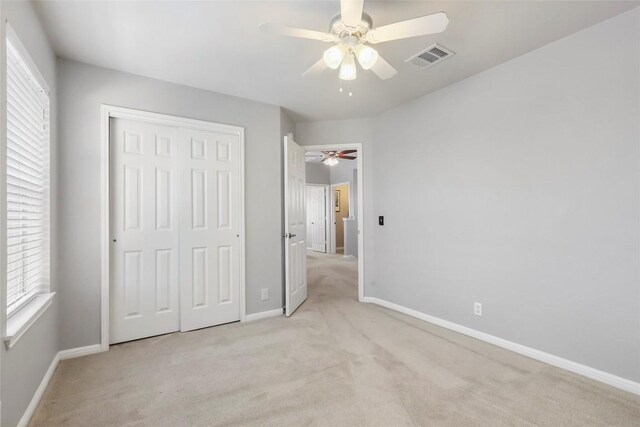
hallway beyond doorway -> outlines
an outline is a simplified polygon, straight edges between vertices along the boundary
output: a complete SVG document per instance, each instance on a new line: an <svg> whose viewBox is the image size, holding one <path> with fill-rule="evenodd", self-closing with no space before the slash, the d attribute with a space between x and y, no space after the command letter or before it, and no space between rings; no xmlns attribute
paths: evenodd
<svg viewBox="0 0 640 427"><path fill-rule="evenodd" d="M311 303L319 299L325 300L326 298L337 299L343 299L345 298L357 300L358 294L357 282L358 278L357 263L355 259L343 257L341 254L325 254L308 250L307 253L307 269L309 289L309 298Z"/></svg>

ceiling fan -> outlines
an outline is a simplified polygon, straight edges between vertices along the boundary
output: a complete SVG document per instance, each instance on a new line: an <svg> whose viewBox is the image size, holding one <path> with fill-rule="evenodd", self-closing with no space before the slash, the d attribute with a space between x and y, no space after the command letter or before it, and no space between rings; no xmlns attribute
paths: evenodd
<svg viewBox="0 0 640 427"><path fill-rule="evenodd" d="M340 67L339 78L347 81L356 79L356 60L364 70L372 70L380 79L389 79L396 74L397 70L380 56L369 44L373 44L412 37L443 32L449 23L449 19L445 13L441 12L374 28L372 18L363 11L364 0L341 0L341 11L330 21L328 33L318 31L291 27L268 23L261 24L260 28L265 31L286 36L317 40L336 44L324 52L323 57L306 71L303 75L314 74L327 68L336 69Z"/></svg>
<svg viewBox="0 0 640 427"><path fill-rule="evenodd" d="M350 160L354 160L358 157L349 154L357 153L357 150L344 150L342 151L322 151L318 153L308 153L308 160L311 162L315 161L320 162L328 166L334 166L338 164L340 159Z"/></svg>

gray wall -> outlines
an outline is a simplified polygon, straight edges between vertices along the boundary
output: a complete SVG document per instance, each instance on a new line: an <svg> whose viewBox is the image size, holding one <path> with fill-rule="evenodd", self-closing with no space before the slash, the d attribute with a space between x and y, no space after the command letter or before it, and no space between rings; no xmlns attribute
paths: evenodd
<svg viewBox="0 0 640 427"><path fill-rule="evenodd" d="M329 167L330 175L330 183L332 184L343 183L347 182L351 183L353 179L353 172L357 167L357 160L341 160L337 165Z"/></svg>
<svg viewBox="0 0 640 427"><path fill-rule="evenodd" d="M100 104L107 104L245 127L246 215L246 255L247 313L255 313L281 307L282 281L281 228L281 133L284 120L278 107L83 64L62 59L58 61L59 112L60 143L59 150L60 210L59 233L62 349L97 344L100 339ZM260 300L260 288L269 288L270 299L264 302Z"/></svg>
<svg viewBox="0 0 640 427"><path fill-rule="evenodd" d="M321 163L315 163L307 162L305 167L306 171L306 183L313 184L321 184L326 185L330 184L330 174L329 167Z"/></svg>
<svg viewBox="0 0 640 427"><path fill-rule="evenodd" d="M9 351L4 345L0 345L0 399L2 403L2 417L0 421L1 426L14 426L18 423L59 349L58 320L60 301L59 292L54 298L53 303L41 317L37 320ZM38 18L29 2L0 2L0 9L3 23L5 18L16 32L49 86L51 107L51 169L55 172L57 151L56 124L57 113L55 56L40 25ZM53 291L59 291L56 276L56 251L57 240L56 235L57 181L53 171L51 181L51 209L52 213L51 250L52 263L51 270L51 287ZM0 316L0 321L4 323L4 316Z"/></svg>
<svg viewBox="0 0 640 427"><path fill-rule="evenodd" d="M640 381L640 174L639 170L640 112L640 10L636 9L381 115L375 121L375 215L386 215L385 227L375 227L375 286L367 288L367 294L635 381ZM483 302L483 317L473 316L473 301Z"/></svg>

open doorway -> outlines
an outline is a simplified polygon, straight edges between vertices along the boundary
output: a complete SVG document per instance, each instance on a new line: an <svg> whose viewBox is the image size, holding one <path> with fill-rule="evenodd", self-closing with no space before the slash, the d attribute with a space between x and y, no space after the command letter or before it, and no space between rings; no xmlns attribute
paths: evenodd
<svg viewBox="0 0 640 427"><path fill-rule="evenodd" d="M362 250L362 219L360 214L362 203L362 148L360 144L341 145L305 146L307 245L307 273L310 293L314 285L322 286L343 287L336 292L355 296L361 301L364 293L362 273L363 269Z"/></svg>

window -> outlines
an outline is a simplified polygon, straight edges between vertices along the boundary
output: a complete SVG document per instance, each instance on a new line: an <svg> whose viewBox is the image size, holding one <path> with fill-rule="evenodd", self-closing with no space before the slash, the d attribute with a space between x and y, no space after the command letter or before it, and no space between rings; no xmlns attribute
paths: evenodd
<svg viewBox="0 0 640 427"><path fill-rule="evenodd" d="M6 70L6 109L7 113L6 170L6 223L7 243L6 250L7 316L11 317L39 294L49 292L49 148L50 144L49 101L46 87L33 63L13 33L7 27Z"/></svg>

